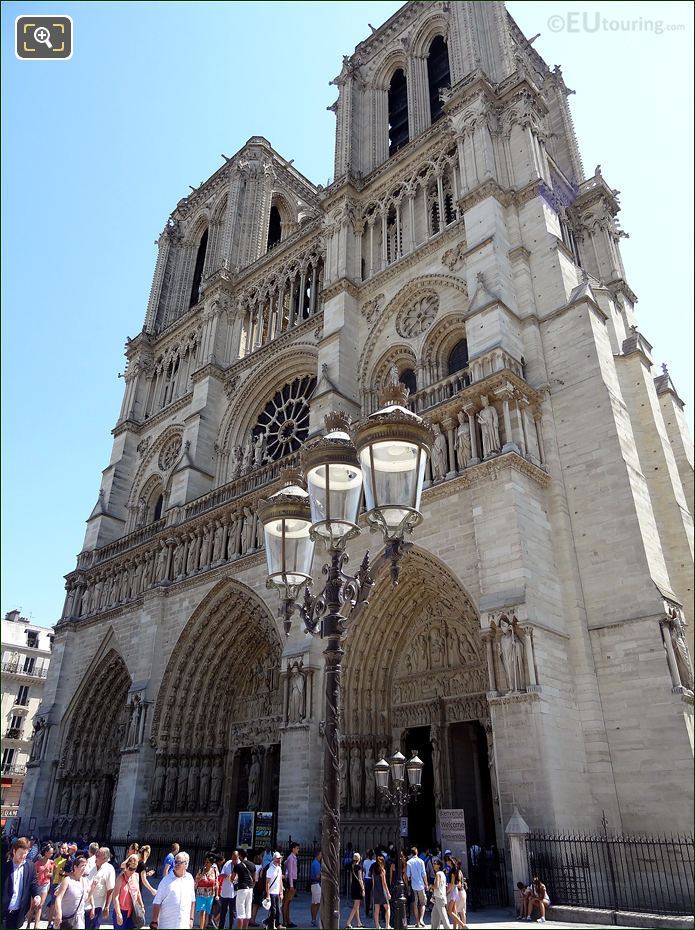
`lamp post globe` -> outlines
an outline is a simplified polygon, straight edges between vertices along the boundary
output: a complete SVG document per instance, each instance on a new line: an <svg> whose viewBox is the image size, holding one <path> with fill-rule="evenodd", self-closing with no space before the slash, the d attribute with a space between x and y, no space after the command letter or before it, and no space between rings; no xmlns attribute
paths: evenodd
<svg viewBox="0 0 695 930"><path fill-rule="evenodd" d="M309 580L315 543L311 537L311 516L308 493L301 485L298 472L288 471L283 474L284 486L266 500L259 502L258 512L263 525L268 576L267 585L279 589L283 607L285 634L289 633L292 612L299 589Z"/></svg>
<svg viewBox="0 0 695 930"><path fill-rule="evenodd" d="M398 580L398 563L403 553L404 536L410 533L422 520L420 509L426 466L433 440L433 430L417 415L406 408L408 389L393 377L382 395L383 406L354 427L353 436L358 458L363 472L367 519L373 530L381 530L386 544L386 554L390 558L392 582L396 584Z"/></svg>
<svg viewBox="0 0 695 930"><path fill-rule="evenodd" d="M350 418L342 412L328 413L325 418L327 434L306 444L301 455L302 468L307 480L312 523L312 536L324 540L327 549L336 548L343 549L347 541L359 533L357 521L362 488L362 475L355 448L348 433Z"/></svg>

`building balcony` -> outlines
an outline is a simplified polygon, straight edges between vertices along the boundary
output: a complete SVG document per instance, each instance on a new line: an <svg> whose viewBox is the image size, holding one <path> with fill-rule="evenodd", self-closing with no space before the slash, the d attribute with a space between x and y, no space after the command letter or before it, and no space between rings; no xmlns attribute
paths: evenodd
<svg viewBox="0 0 695 930"><path fill-rule="evenodd" d="M11 740L20 740L24 739L21 728L8 728L5 732L3 738Z"/></svg>
<svg viewBox="0 0 695 930"><path fill-rule="evenodd" d="M7 776L22 777L26 775L27 768L26 764L10 763L3 763L1 767L0 772L3 776Z"/></svg>
<svg viewBox="0 0 695 930"><path fill-rule="evenodd" d="M33 681L46 678L48 669L44 666L38 667L31 669L26 669L21 662L15 662L10 661L3 662L1 667L2 673L16 677L28 679Z"/></svg>

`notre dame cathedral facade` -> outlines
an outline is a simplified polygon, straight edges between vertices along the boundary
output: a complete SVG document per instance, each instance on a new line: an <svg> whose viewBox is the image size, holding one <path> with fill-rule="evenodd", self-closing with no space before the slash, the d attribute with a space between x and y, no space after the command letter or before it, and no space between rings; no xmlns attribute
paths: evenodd
<svg viewBox="0 0 695 930"><path fill-rule="evenodd" d="M605 815L622 830L669 831L692 819L692 455L680 399L668 372L654 376L650 344L636 323L634 300L621 259L617 193L601 174L584 172L560 68L549 69L499 2L416 2L408 3L345 58L337 78L335 179L326 189L308 181L262 137L253 137L211 177L177 204L164 226L142 331L126 343L125 391L110 458L67 592L20 810L42 833L190 837L200 832L234 843L239 811L273 812L276 836L309 842L319 831L323 709L322 644L295 626L285 637L275 591L268 590L258 503L278 488L282 469L297 465L302 442L323 430L323 415L340 408L357 420L377 409L380 389L394 369L410 390L409 406L433 426L437 438L424 485L423 515L395 588L380 574L368 608L346 634L344 646L342 824L345 838L361 849L390 835L392 816L375 798L372 764L386 750L417 748L425 764L423 797L410 810L411 837L431 841L438 808L464 808L469 839L500 845L515 805L531 827L592 829ZM364 532L352 548L353 563L376 538Z"/></svg>

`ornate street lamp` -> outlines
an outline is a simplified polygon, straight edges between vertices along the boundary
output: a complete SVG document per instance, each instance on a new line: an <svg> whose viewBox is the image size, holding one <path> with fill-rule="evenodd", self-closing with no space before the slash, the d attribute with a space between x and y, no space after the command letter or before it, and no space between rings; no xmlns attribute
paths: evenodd
<svg viewBox="0 0 695 930"><path fill-rule="evenodd" d="M374 773L377 789L382 798L394 808L397 818L397 836L399 841L396 845L396 868L392 906L392 918L394 929L401 930L407 929L407 904L402 875L401 858L400 823L408 804L417 794L421 788L422 772L424 764L413 750L407 764L405 757L398 750L389 761L382 759L374 766ZM392 783L389 789L389 775Z"/></svg>
<svg viewBox="0 0 695 930"><path fill-rule="evenodd" d="M397 404L395 398L405 404L406 397L391 384L385 407L355 429L356 448L349 436L350 418L342 412L326 415L327 435L307 443L301 454L303 472L307 478L309 518L303 494L285 488L258 506L264 529L270 586L278 587L283 602L281 613L288 634L300 586L306 582L303 602L298 608L307 631L325 638L325 708L323 788L321 830L322 866L321 920L323 928L339 928L340 908L340 731L342 633L366 603L373 581L368 552L354 576L343 570L348 558L346 543L360 532L357 522L362 489L363 469L371 485L365 492L372 529L382 529L394 585L398 579L398 563L407 548L402 537L423 519L418 511L431 432L421 419ZM311 559L307 541L323 540L329 559L322 569L327 581L321 594L313 595L308 575Z"/></svg>

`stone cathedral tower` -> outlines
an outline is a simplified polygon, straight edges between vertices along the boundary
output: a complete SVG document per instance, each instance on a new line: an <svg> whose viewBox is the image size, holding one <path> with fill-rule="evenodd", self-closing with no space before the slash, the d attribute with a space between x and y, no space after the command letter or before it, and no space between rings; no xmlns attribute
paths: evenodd
<svg viewBox="0 0 695 930"><path fill-rule="evenodd" d="M371 767L384 749L417 747L425 763L424 796L409 812L412 840L430 842L438 808L464 807L470 839L501 845L514 804L533 828L594 828L604 811L623 830L670 830L692 817L692 457L680 400L668 372L654 377L649 341L637 327L632 293L621 261L617 193L598 171L585 177L560 68L549 70L499 2L439 2L409 2L345 58L337 78L335 179L326 190L309 182L262 137L253 137L207 181L177 204L163 230L142 333L127 342L125 392L112 450L57 629L42 711L43 738L29 768L20 812L52 835L204 835L234 843L239 811L272 811L278 837L308 841L319 832L323 648L296 629L285 639L268 589L258 506L330 409L341 407L357 419L373 411L392 365L410 389L409 404L439 433L423 496L424 517L396 589L380 578L368 611L347 635L345 645L343 830L358 849L389 836L390 816L375 803Z"/></svg>

